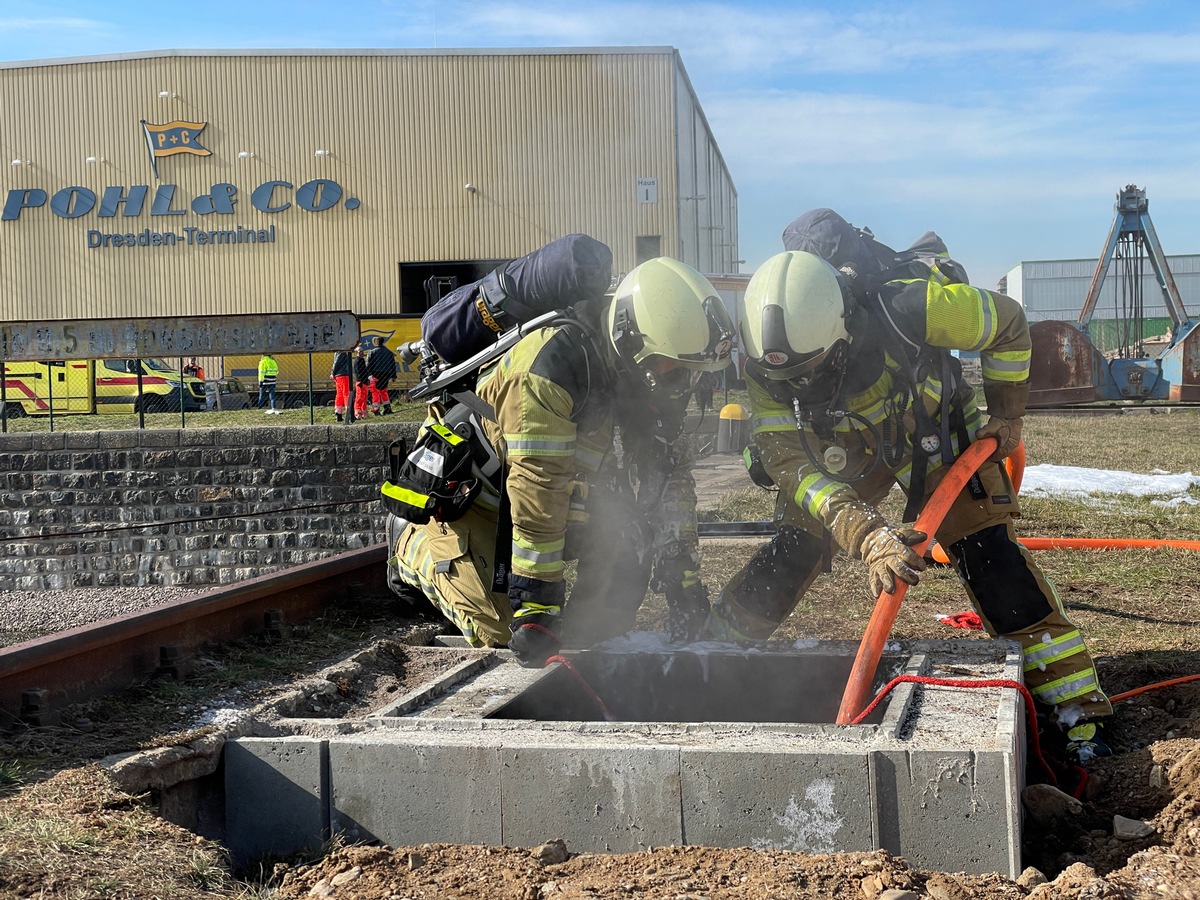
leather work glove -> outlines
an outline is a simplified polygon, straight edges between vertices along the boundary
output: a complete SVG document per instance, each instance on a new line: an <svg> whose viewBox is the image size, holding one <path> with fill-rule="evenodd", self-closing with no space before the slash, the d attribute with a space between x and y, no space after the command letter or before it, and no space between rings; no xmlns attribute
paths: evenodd
<svg viewBox="0 0 1200 900"><path fill-rule="evenodd" d="M839 546L855 558L862 558L862 549L868 536L877 529L886 526L887 522L879 511L872 506L859 500L839 503L827 523L828 530Z"/></svg>
<svg viewBox="0 0 1200 900"><path fill-rule="evenodd" d="M522 667L541 668L546 664L547 659L557 653L561 645L560 635L562 602L565 596L565 585L561 582L546 582L518 575L509 575L509 601L514 613L510 628L512 635L508 645Z"/></svg>
<svg viewBox="0 0 1200 900"><path fill-rule="evenodd" d="M1023 423L1023 418L1010 419L997 416L991 416L986 424L977 430L975 434L976 440L988 437L997 437L999 444L998 448L989 458L990 462L1001 462L1015 451L1021 439Z"/></svg>
<svg viewBox="0 0 1200 900"><path fill-rule="evenodd" d="M926 540L926 533L905 528L897 529L885 525L869 533L861 545L861 555L867 566L870 589L873 597L885 592L894 593L897 579L911 586L919 583L918 573L926 569L926 563L912 547Z"/></svg>
<svg viewBox="0 0 1200 900"><path fill-rule="evenodd" d="M710 605L707 590L696 572L687 572L683 581L667 585L664 592L667 606L667 616L666 627L669 641L673 643L687 643L696 640L704 629L710 613Z"/></svg>

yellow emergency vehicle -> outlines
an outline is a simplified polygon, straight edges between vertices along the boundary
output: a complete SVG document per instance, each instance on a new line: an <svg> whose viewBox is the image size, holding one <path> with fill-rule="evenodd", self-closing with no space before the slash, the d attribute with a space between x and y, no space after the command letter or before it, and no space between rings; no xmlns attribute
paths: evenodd
<svg viewBox="0 0 1200 900"><path fill-rule="evenodd" d="M3 363L0 396L7 417L66 414L159 412L178 411L182 403L185 412L205 409L205 391L203 382L196 377L182 375L178 368L161 359L64 360ZM141 370L141 393L139 398L138 374Z"/></svg>

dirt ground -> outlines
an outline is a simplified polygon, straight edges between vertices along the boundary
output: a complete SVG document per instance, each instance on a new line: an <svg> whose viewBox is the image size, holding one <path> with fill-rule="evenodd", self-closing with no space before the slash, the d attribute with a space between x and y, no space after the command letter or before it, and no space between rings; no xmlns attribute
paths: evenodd
<svg viewBox="0 0 1200 900"><path fill-rule="evenodd" d="M197 703L167 694L148 716L145 698L105 705L81 709L57 726L4 737L18 759L70 760L53 777L7 772L0 752L0 898L229 898L334 898L340 900L471 898L478 900L565 900L572 898L652 898L664 900L727 898L834 898L840 900L1031 898L1038 900L1200 900L1200 681L1148 691L1117 704L1109 740L1116 754L1091 763L1086 784L1062 784L1074 797L1039 788L1028 790L1023 835L1024 874L1016 881L1000 876L914 870L904 859L884 853L816 855L746 849L663 847L640 853L608 855L575 852L548 833L537 847L430 845L398 848L344 845L315 860L286 860L253 872L230 873L222 848L158 817L152 794L133 798L116 787L102 770L84 761L136 747L183 743L196 737ZM1193 567L1163 572L1164 585L1127 598L1119 584L1098 583L1085 569L1063 575L1060 587L1078 614L1096 625L1106 616L1122 622L1129 640L1097 659L1101 682L1114 695L1200 670ZM365 670L324 674L325 683L295 699L309 715L349 716L397 697L435 672L421 653L394 654L383 649ZM1137 613L1153 601L1161 605L1154 621L1169 623L1178 637L1170 652L1145 652L1138 629L1150 627ZM241 699L248 704L267 700L271 686L242 677ZM862 632L855 616L849 618L821 637L842 638ZM909 611L925 617L942 602L909 597ZM711 465L713 480L744 478L736 466ZM229 660L215 654L205 667L234 669ZM342 658L325 633L323 652ZM813 610L808 624L827 625ZM941 637L964 636L946 629Z"/></svg>
<svg viewBox="0 0 1200 900"><path fill-rule="evenodd" d="M229 875L220 847L157 818L149 795L137 799L123 793L95 766L72 767L0 800L0 897L122 898L163 897L337 898L343 900L457 897L502 900L589 898L848 898L870 900L1001 898L1200 898L1200 682L1152 690L1118 704L1110 738L1116 755L1093 762L1078 801L1063 793L1030 798L1025 821L1024 860L1030 868L1020 879L913 870L905 860L886 853L811 855L788 852L668 846L630 855L577 854L547 833L543 846L518 848L434 845L395 848L342 846L319 860L278 862L273 869ZM384 646L370 653L363 670L322 671L299 702L324 704L328 715L347 716L400 695L436 673L433 662L417 647L398 654ZM1122 667L1106 676L1101 659L1102 677L1114 694L1165 679L1158 666ZM72 741L99 737L75 734Z"/></svg>

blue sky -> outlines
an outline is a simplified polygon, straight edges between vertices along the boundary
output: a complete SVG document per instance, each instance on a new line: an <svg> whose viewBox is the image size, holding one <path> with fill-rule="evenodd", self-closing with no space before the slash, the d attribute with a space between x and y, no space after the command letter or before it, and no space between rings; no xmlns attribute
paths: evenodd
<svg viewBox="0 0 1200 900"><path fill-rule="evenodd" d="M1021 260L1096 257L1112 223L1115 194L1128 183L1146 188L1157 233L1167 254L1200 253L1200 5L1186 0L1058 0L1054 2L861 2L857 0L723 3L436 0L352 0L340 3L208 0L197 4L0 1L0 61L169 49L674 46L680 53L739 190L741 254L747 272L781 248L780 233L792 218L812 207L831 206L893 246L905 246L927 229L938 231L978 285L989 287Z"/></svg>

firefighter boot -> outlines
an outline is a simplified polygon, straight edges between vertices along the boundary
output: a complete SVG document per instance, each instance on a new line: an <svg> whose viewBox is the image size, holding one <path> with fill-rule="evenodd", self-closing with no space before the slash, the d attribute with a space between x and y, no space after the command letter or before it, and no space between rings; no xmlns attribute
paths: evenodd
<svg viewBox="0 0 1200 900"><path fill-rule="evenodd" d="M1071 762L1084 766L1093 759L1111 756L1112 751L1105 739L1106 720L1101 719L1081 721L1066 731L1066 755Z"/></svg>
<svg viewBox="0 0 1200 900"><path fill-rule="evenodd" d="M706 636L719 640L766 640L794 608L810 584L819 575L824 554L823 543L816 537L791 525L782 525L771 541L761 547L741 571L734 576L722 591L712 609L705 630Z"/></svg>

